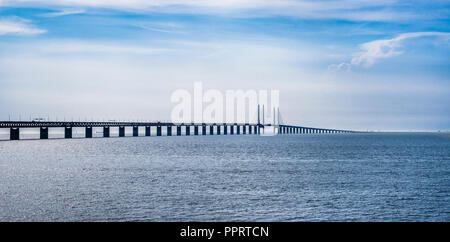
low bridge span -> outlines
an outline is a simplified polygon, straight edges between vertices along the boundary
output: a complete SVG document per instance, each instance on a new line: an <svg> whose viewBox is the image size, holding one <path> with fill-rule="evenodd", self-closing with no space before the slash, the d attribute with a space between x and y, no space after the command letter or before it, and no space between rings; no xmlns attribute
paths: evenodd
<svg viewBox="0 0 450 242"><path fill-rule="evenodd" d="M132 136L140 136L139 129L139 127L145 127L145 132L141 136L170 136L174 135L179 136L183 134L186 135L253 135L264 134L266 128L270 127L273 133L282 135L287 134L326 134L349 133L354 133L357 131L319 128L280 124L276 125L271 124L249 123L182 123L160 122L61 122L57 121L53 122L15 121L0 121L0 128L5 128L10 130L10 140L20 140L20 130L30 128L39 128L39 139L49 139L49 128L64 128L64 138L73 138L73 128L85 128L85 138L93 138L93 127L102 127L103 133L102 137L111 137L110 127L118 127L118 137L125 137L125 127L132 127ZM151 133L152 127L156 128L156 135Z"/></svg>

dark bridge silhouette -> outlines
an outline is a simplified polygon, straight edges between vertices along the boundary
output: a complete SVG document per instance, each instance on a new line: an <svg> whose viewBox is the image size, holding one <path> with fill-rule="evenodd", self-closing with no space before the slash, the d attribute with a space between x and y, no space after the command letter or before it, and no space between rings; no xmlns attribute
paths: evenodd
<svg viewBox="0 0 450 242"><path fill-rule="evenodd" d="M265 128L270 126L272 134L326 134L349 133L354 133L357 131L308 127L284 124L280 124L280 113L278 110L278 124L273 120L273 124L264 124L264 117L262 122L260 122L259 105L258 106L258 119L257 123L184 123L162 122L89 122L31 121L0 121L0 128L10 128L10 140L20 140L20 129L29 128L40 128L40 139L49 139L49 128L64 128L64 138L73 138L73 128L78 127L85 128L85 138L93 138L93 127L103 127L103 137L111 137L110 127L118 127L119 131L118 137L125 137L125 127L132 127L134 137L139 136L139 127L145 127L145 136L155 136L151 134L152 127L156 127L156 136L164 136L162 130L165 130L165 136L170 136L174 135L178 136L182 136L182 128L184 131L184 135L252 135L265 134ZM172 134L173 127L176 127L176 133Z"/></svg>
<svg viewBox="0 0 450 242"><path fill-rule="evenodd" d="M110 127L119 127L119 137L125 137L125 127L132 127L133 132L133 136L139 136L139 127L145 127L145 136L155 136L151 134L151 127L156 127L156 136L162 136L164 128L166 136L178 135L182 135L182 128L185 135L249 135L263 134L266 127L274 126L276 134L320 134L353 133L356 131L306 127L280 124L278 125L269 124L233 123L181 123L159 122L44 122L22 121L0 121L0 128L10 128L10 140L19 140L20 134L20 129L27 128L40 128L40 139L48 139L49 128L59 127L64 129L64 138L72 138L72 128L77 127L85 128L85 138L93 138L93 127L103 127L103 137L110 137ZM172 134L173 127L176 127L176 133ZM191 134L191 128L193 126L193 133Z"/></svg>

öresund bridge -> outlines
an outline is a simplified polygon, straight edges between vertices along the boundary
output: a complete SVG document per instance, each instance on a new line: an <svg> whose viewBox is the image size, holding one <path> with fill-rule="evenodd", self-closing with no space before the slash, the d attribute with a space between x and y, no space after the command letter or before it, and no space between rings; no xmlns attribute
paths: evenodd
<svg viewBox="0 0 450 242"><path fill-rule="evenodd" d="M49 128L64 128L64 138L68 139L73 138L73 128L85 128L84 138L93 138L93 128L103 128L102 137L112 137L109 129L118 127L118 137L126 137L125 127L132 127L132 137L144 136L144 133L139 133L140 127L145 127L145 136L170 136L174 135L178 136L185 135L256 135L265 134L265 129L270 127L272 134L328 134L351 133L359 132L357 131L308 127L284 124L275 123L275 118L273 123L266 124L260 121L259 108L258 109L258 123L193 123L153 122L118 122L114 121L106 122L81 122L51 121L0 121L0 128L10 129L10 140L20 140L20 129L39 128L39 139L49 139Z"/></svg>

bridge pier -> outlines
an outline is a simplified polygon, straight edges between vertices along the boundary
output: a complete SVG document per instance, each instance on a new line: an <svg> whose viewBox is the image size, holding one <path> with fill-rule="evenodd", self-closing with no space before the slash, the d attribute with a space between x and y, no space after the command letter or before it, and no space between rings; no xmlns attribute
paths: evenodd
<svg viewBox="0 0 450 242"><path fill-rule="evenodd" d="M162 127L161 126L157 126L157 136L161 136L162 134Z"/></svg>
<svg viewBox="0 0 450 242"><path fill-rule="evenodd" d="M20 135L19 130L19 128L10 128L10 140L19 140Z"/></svg>
<svg viewBox="0 0 450 242"><path fill-rule="evenodd" d="M206 135L206 125L204 124L202 124L202 135Z"/></svg>
<svg viewBox="0 0 450 242"><path fill-rule="evenodd" d="M72 127L65 127L65 138L72 138Z"/></svg>
<svg viewBox="0 0 450 242"><path fill-rule="evenodd" d="M177 128L177 136L181 136L181 126L178 125Z"/></svg>
<svg viewBox="0 0 450 242"><path fill-rule="evenodd" d="M86 127L85 130L85 137L88 138L92 138L92 127Z"/></svg>
<svg viewBox="0 0 450 242"><path fill-rule="evenodd" d="M209 128L210 126L210 135L214 135L214 125L210 125Z"/></svg>
<svg viewBox="0 0 450 242"><path fill-rule="evenodd" d="M242 134L244 134L245 136L246 132L246 125L243 125L242 128Z"/></svg>
<svg viewBox="0 0 450 242"><path fill-rule="evenodd" d="M133 126L133 136L135 137L139 136L139 127L137 126Z"/></svg>
<svg viewBox="0 0 450 242"><path fill-rule="evenodd" d="M40 139L48 139L48 127L40 127Z"/></svg>
<svg viewBox="0 0 450 242"><path fill-rule="evenodd" d="M172 126L166 126L166 132L167 136L172 136Z"/></svg>
<svg viewBox="0 0 450 242"><path fill-rule="evenodd" d="M125 137L125 127L123 126L119 126L119 137Z"/></svg>
<svg viewBox="0 0 450 242"><path fill-rule="evenodd" d="M194 128L194 135L199 135L199 130L197 125L195 125Z"/></svg>
<svg viewBox="0 0 450 242"><path fill-rule="evenodd" d="M235 126L237 127L237 129L236 132L237 130L236 134L239 135L240 135L240 125Z"/></svg>
<svg viewBox="0 0 450 242"><path fill-rule="evenodd" d="M228 134L228 128L226 124L223 125L224 129L224 133L223 131L224 135L226 135Z"/></svg>
<svg viewBox="0 0 450 242"><path fill-rule="evenodd" d="M151 130L150 126L146 126L145 129L145 136L151 136Z"/></svg>
<svg viewBox="0 0 450 242"><path fill-rule="evenodd" d="M188 125L186 126L185 127L185 133L188 137L190 134L190 126Z"/></svg>
<svg viewBox="0 0 450 242"><path fill-rule="evenodd" d="M108 126L104 126L103 129L103 137L110 137L110 127Z"/></svg>
<svg viewBox="0 0 450 242"><path fill-rule="evenodd" d="M221 135L221 126L219 125L215 126L217 127L217 135Z"/></svg>

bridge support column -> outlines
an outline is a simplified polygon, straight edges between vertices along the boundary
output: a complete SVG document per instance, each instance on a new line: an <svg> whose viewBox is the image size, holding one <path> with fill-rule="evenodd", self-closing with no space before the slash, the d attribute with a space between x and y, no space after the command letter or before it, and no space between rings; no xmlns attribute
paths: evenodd
<svg viewBox="0 0 450 242"><path fill-rule="evenodd" d="M85 137L88 138L92 138L92 127L86 127L85 130Z"/></svg>
<svg viewBox="0 0 450 242"><path fill-rule="evenodd" d="M166 126L167 136L172 136L172 126Z"/></svg>
<svg viewBox="0 0 450 242"><path fill-rule="evenodd" d="M202 135L206 135L206 126L204 123L202 126Z"/></svg>
<svg viewBox="0 0 450 242"><path fill-rule="evenodd" d="M217 127L217 135L221 135L221 126L219 125L215 126Z"/></svg>
<svg viewBox="0 0 450 242"><path fill-rule="evenodd" d="M177 136L181 136L181 126L177 126Z"/></svg>
<svg viewBox="0 0 450 242"><path fill-rule="evenodd" d="M18 126L17 128L10 128L10 140L19 140L20 135Z"/></svg>
<svg viewBox="0 0 450 242"><path fill-rule="evenodd" d="M252 126L249 125L248 128L249 133L251 136L252 132Z"/></svg>
<svg viewBox="0 0 450 242"><path fill-rule="evenodd" d="M199 130L197 125L195 126L194 127L194 135L199 135Z"/></svg>
<svg viewBox="0 0 450 242"><path fill-rule="evenodd" d="M190 135L190 126L185 126L185 132L187 136Z"/></svg>
<svg viewBox="0 0 450 242"><path fill-rule="evenodd" d="M214 135L214 125L211 125L210 128L210 135Z"/></svg>
<svg viewBox="0 0 450 242"><path fill-rule="evenodd" d="M228 128L226 124L224 124L223 128L224 126L224 133L223 131L224 135L226 135L228 134Z"/></svg>
<svg viewBox="0 0 450 242"><path fill-rule="evenodd" d="M123 126L119 126L119 137L125 137L125 127Z"/></svg>
<svg viewBox="0 0 450 242"><path fill-rule="evenodd" d="M243 131L242 129L243 132L242 132L245 136L246 132L246 127L244 124L242 127Z"/></svg>
<svg viewBox="0 0 450 242"><path fill-rule="evenodd" d="M161 126L157 126L157 136L161 136L162 134L162 127Z"/></svg>
<svg viewBox="0 0 450 242"><path fill-rule="evenodd" d="M137 126L133 126L133 136L135 137L139 136L139 127Z"/></svg>
<svg viewBox="0 0 450 242"><path fill-rule="evenodd" d="M151 136L151 131L150 126L146 126L145 129L145 136Z"/></svg>
<svg viewBox="0 0 450 242"><path fill-rule="evenodd" d="M232 125L230 127L230 135L234 135L234 127L236 126Z"/></svg>
<svg viewBox="0 0 450 242"><path fill-rule="evenodd" d="M40 139L48 139L48 127L40 127Z"/></svg>
<svg viewBox="0 0 450 242"><path fill-rule="evenodd" d="M110 127L109 126L105 126L104 128L103 126L103 137L110 137Z"/></svg>
<svg viewBox="0 0 450 242"><path fill-rule="evenodd" d="M257 134L255 135L259 134L258 127L256 124L253 128L254 128L254 134Z"/></svg>
<svg viewBox="0 0 450 242"><path fill-rule="evenodd" d="M72 127L65 127L65 138L72 138Z"/></svg>
<svg viewBox="0 0 450 242"><path fill-rule="evenodd" d="M237 131L236 134L239 135L240 135L240 125L235 126L237 127Z"/></svg>

